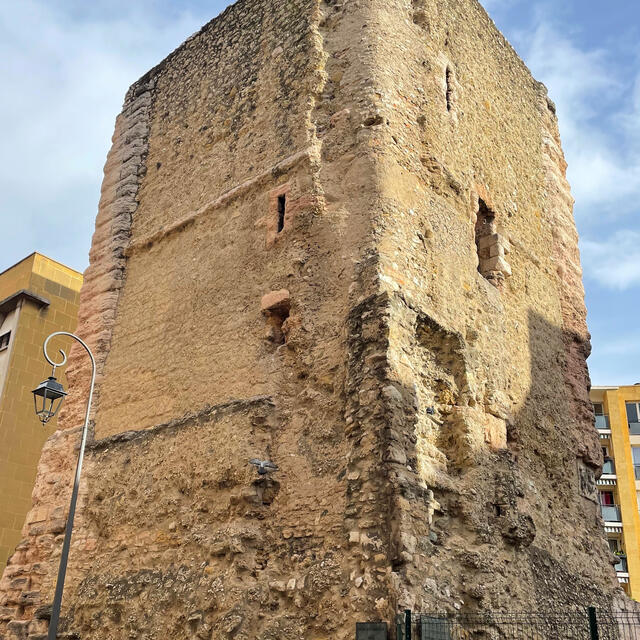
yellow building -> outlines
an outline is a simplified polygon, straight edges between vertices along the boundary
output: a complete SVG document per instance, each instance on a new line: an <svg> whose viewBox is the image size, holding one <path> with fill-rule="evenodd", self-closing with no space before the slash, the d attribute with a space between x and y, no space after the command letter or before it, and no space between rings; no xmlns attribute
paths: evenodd
<svg viewBox="0 0 640 640"><path fill-rule="evenodd" d="M616 568L618 579L628 594L636 600L640 599L640 385L613 387L592 387L590 395L596 415L596 422L605 458L602 475L598 482L598 486L605 529L612 552L620 557Z"/></svg>
<svg viewBox="0 0 640 640"><path fill-rule="evenodd" d="M31 495L41 449L46 439L56 428L55 418L44 428L35 415L31 391L52 372L42 355L42 347L45 337L55 331L75 331L82 275L75 271L38 253L34 253L0 274L0 572L21 536L21 529L31 505ZM61 338L59 343L51 341L53 355L63 343ZM60 372L59 380L64 383L64 374Z"/></svg>

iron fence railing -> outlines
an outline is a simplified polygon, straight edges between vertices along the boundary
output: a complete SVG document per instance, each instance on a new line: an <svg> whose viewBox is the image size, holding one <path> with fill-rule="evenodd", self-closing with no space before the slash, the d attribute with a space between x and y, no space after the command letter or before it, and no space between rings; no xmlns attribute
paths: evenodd
<svg viewBox="0 0 640 640"><path fill-rule="evenodd" d="M598 634L591 637L600 640L640 640L640 614L633 612L609 612L598 610L595 614L597 619L596 624Z"/></svg>
<svg viewBox="0 0 640 640"><path fill-rule="evenodd" d="M582 610L570 611L560 613L490 613L443 615L436 614L401 614L396 621L396 640L640 640L640 613L632 612L612 612L590 608Z"/></svg>

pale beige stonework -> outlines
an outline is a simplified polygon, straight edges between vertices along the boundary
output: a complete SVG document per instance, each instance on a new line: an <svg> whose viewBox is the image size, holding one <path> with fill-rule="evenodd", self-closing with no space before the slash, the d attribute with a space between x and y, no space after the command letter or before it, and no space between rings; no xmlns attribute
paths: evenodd
<svg viewBox="0 0 640 640"><path fill-rule="evenodd" d="M98 353L100 377L63 609L65 631L84 638L347 639L358 620L391 620L396 611L560 610L592 604L626 606L610 563L594 489L601 456L587 393L589 347L575 225L553 104L475 0L355 0L327 3L310 0L241 0L205 27L131 88L118 121L105 179L78 329ZM43 456L25 537L0 584L0 630L12 640L38 636L46 622L61 540L59 507L66 505L74 443L83 408L85 363L77 352L69 374L73 390L62 431L53 436ZM251 458L272 460L280 470L258 477Z"/></svg>

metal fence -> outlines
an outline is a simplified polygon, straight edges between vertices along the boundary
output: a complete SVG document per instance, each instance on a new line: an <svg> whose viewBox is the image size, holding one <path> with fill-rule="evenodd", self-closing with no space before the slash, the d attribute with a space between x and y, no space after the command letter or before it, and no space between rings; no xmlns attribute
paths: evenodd
<svg viewBox="0 0 640 640"><path fill-rule="evenodd" d="M396 622L396 636L398 640L640 640L640 613L620 612L612 612L588 608L588 609L558 613L492 613L447 615L429 614L413 614L408 611L400 615Z"/></svg>

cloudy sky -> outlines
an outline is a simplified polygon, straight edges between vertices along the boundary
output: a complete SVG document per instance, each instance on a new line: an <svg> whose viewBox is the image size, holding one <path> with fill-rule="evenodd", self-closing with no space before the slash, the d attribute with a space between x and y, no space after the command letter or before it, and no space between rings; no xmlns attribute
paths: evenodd
<svg viewBox="0 0 640 640"><path fill-rule="evenodd" d="M4 97L0 102L0 221L0 271L36 249L81 271L86 267L104 161L126 87L230 3L221 1L171 0L0 0L0 81ZM485 0L484 6L539 79L545 83L557 105L581 241L593 352L589 363L594 384L630 384L640 381L640 262L634 254L640 243L640 35L640 3L630 0L562 0Z"/></svg>

